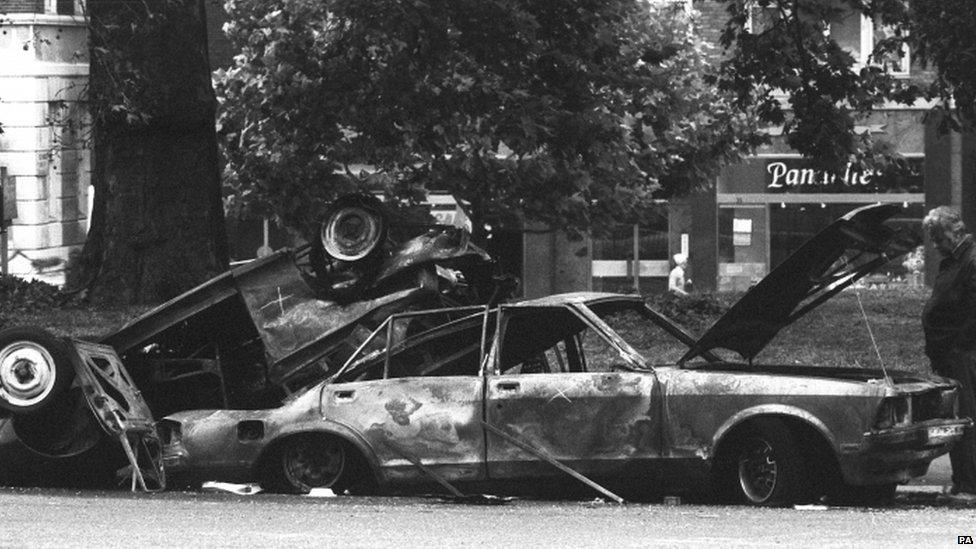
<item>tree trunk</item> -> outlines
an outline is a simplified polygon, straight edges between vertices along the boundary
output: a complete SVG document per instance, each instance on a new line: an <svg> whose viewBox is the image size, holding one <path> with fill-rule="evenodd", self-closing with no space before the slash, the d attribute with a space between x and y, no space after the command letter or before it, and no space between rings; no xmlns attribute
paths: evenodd
<svg viewBox="0 0 976 549"><path fill-rule="evenodd" d="M175 296L226 269L229 251L224 227L215 126L215 103L208 60L203 0L166 0L144 3L138 0L89 0L92 63L90 91L94 125L93 167L94 203L91 227L74 280L87 286L93 300L129 303L159 302Z"/></svg>

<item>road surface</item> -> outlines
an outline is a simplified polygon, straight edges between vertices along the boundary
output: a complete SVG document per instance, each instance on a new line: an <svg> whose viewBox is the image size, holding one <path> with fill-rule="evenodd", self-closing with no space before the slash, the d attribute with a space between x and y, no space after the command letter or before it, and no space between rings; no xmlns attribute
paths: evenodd
<svg viewBox="0 0 976 549"><path fill-rule="evenodd" d="M836 508L822 506L776 509L718 506L648 504L619 505L598 501L547 502L520 500L497 506L451 503L432 498L276 496L263 494L244 496L225 493L169 492L163 494L0 488L0 546L5 547L343 547L645 547L652 546L689 547L814 546L819 548L865 545L876 547L930 546L955 546L959 536L976 536L976 506L958 506L933 491L900 492L896 506L883 509Z"/></svg>

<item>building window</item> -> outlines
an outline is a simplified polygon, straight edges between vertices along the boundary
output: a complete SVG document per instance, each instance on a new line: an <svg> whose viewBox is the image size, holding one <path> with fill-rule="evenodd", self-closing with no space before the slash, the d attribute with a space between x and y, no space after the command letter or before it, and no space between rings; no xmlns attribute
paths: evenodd
<svg viewBox="0 0 976 549"><path fill-rule="evenodd" d="M907 77L910 73L910 52L907 44L903 43L901 47L901 51L900 55L896 53L890 53L883 56L879 59L874 59L871 61L884 67L892 76L902 76ZM890 26L884 25L878 19L871 27L873 31L873 47L875 47L883 40L896 37L895 29Z"/></svg>
<svg viewBox="0 0 976 549"><path fill-rule="evenodd" d="M839 12L828 24L828 31L841 47L850 53L855 61L854 69L858 70L868 64L882 66L894 76L909 76L910 57L907 45L903 46L901 55L891 54L884 56L880 59L876 59L872 56L874 49L881 41L895 36L894 29L881 23L881 21L867 17L855 11L848 9Z"/></svg>
<svg viewBox="0 0 976 549"><path fill-rule="evenodd" d="M692 9L692 0L652 0L651 3L659 7L666 8L671 7L674 11L679 12L690 13Z"/></svg>
<svg viewBox="0 0 976 549"><path fill-rule="evenodd" d="M756 34L760 34L774 26L776 22L784 17L789 15L790 11L787 7L776 8L772 6L762 7L751 1L748 4L748 17L746 23L746 29L749 33Z"/></svg>
<svg viewBox="0 0 976 549"><path fill-rule="evenodd" d="M56 0L56 13L59 15L75 15L75 4L74 0Z"/></svg>
<svg viewBox="0 0 976 549"><path fill-rule="evenodd" d="M884 67L894 76L906 77L909 75L910 57L907 45L903 45L901 55L889 54L879 59L872 58L873 49L883 40L895 37L895 31L892 27L882 24L880 19L871 19L850 8L844 8L836 12L831 20L827 21L827 33L845 50L854 58L854 70L858 70L869 63ZM770 28L777 22L790 15L790 9L771 6L761 7L752 2L749 9L749 17L747 21L747 31L757 35Z"/></svg>

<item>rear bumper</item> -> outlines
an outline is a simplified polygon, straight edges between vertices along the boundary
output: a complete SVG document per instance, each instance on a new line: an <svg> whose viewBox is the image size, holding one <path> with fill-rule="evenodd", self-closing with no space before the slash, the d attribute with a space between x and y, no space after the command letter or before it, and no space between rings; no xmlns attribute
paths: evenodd
<svg viewBox="0 0 976 549"><path fill-rule="evenodd" d="M909 426L865 433L858 449L840 456L840 465L845 481L853 485L900 483L925 474L931 461L949 451L953 445L963 437L967 429L973 429L973 422L969 419L939 420L927 421Z"/></svg>

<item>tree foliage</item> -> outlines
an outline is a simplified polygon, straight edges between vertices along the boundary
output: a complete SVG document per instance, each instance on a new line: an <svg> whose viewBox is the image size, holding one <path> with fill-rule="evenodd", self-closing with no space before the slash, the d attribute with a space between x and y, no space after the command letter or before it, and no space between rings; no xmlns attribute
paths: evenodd
<svg viewBox="0 0 976 549"><path fill-rule="evenodd" d="M955 122L955 128L960 129L963 125L970 129L976 128L976 31L976 4L970 0L913 0L908 11L898 23L908 29L908 42L917 56L935 69L935 79L927 90L928 97L941 97L944 105L953 104L956 117L946 119Z"/></svg>
<svg viewBox="0 0 976 549"><path fill-rule="evenodd" d="M605 227L616 221L640 220L652 198L707 185L720 165L748 151L758 140L752 117L714 87L718 75L708 62L712 52L682 13L667 8L662 12L643 0L227 0L231 22L225 29L241 50L233 67L218 74L216 90L222 106L219 124L228 163L227 174L234 210L273 213L295 228L307 225L331 197L364 183L352 167L366 163L387 175L390 191L405 197L430 188L449 189L470 202L476 219L543 221L570 230Z"/></svg>
<svg viewBox="0 0 976 549"><path fill-rule="evenodd" d="M764 123L782 126L788 144L823 167L840 171L849 161L884 164L892 155L883 143L872 143L869 136L855 134L855 122L887 101L910 105L921 99L942 99L940 108L952 114L944 120L954 127L976 121L976 72L971 68L976 56L976 36L972 31L976 22L976 3L969 0L718 0L726 5L729 16L721 41L729 49L723 88L734 91L741 105L755 105ZM850 51L844 48L830 31L840 18L852 12L856 18L862 14L890 33L888 37L877 41L867 63L859 64ZM900 56L907 44L913 64L935 68L935 79L903 79L894 77L886 70L884 60Z"/></svg>

